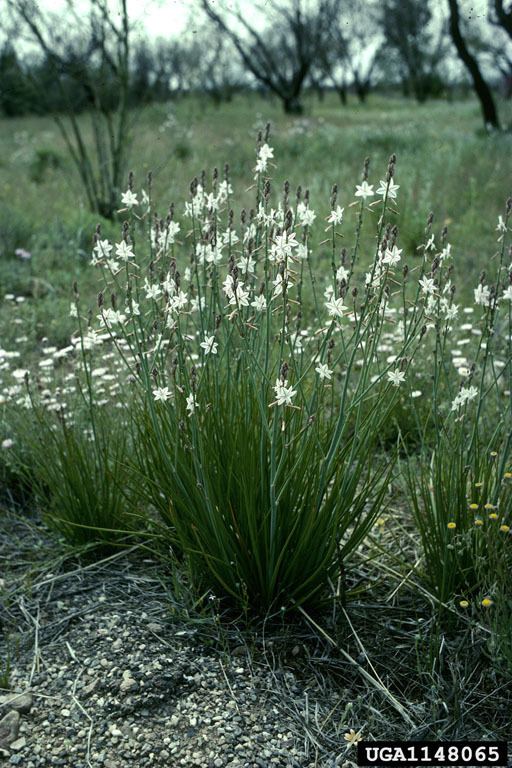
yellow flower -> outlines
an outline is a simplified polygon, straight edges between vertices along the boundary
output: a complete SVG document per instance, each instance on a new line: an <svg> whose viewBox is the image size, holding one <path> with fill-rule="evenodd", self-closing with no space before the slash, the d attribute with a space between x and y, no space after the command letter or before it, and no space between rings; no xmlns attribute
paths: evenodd
<svg viewBox="0 0 512 768"><path fill-rule="evenodd" d="M495 457L498 455L496 451L491 451L490 454L490 456L494 458Z"/></svg>
<svg viewBox="0 0 512 768"><path fill-rule="evenodd" d="M493 504L488 502L488 503L485 504L484 507L486 510L494 509L496 507Z"/></svg>
<svg viewBox="0 0 512 768"><path fill-rule="evenodd" d="M473 510L477 510L479 507L480 506L476 503L471 503L469 506L470 509Z"/></svg>
<svg viewBox="0 0 512 768"><path fill-rule="evenodd" d="M360 731L356 732L352 727L349 731L344 734L344 738L346 742L347 742L351 745L355 745L361 741L362 737Z"/></svg>
<svg viewBox="0 0 512 768"><path fill-rule="evenodd" d="M469 602L466 600L461 600L459 603L460 607L464 609L469 607Z"/></svg>
<svg viewBox="0 0 512 768"><path fill-rule="evenodd" d="M493 605L493 600L487 597L481 601L481 605L486 608L488 608Z"/></svg>
<svg viewBox="0 0 512 768"><path fill-rule="evenodd" d="M498 514L494 512L494 513L489 514L489 519L494 520L498 519Z"/></svg>
<svg viewBox="0 0 512 768"><path fill-rule="evenodd" d="M478 526L482 526L484 524L482 519L480 518L476 518L474 522L475 525Z"/></svg>
<svg viewBox="0 0 512 768"><path fill-rule="evenodd" d="M504 478L507 479L512 479L512 472L505 472L504 474Z"/></svg>
<svg viewBox="0 0 512 768"><path fill-rule="evenodd" d="M502 524L500 527L500 531L506 533L508 533L510 530L510 526L506 524Z"/></svg>
<svg viewBox="0 0 512 768"><path fill-rule="evenodd" d="M452 530L456 528L456 523L452 521L447 524L448 529Z"/></svg>
<svg viewBox="0 0 512 768"><path fill-rule="evenodd" d="M475 488L479 488L483 486L483 483L481 482L477 482L474 484Z"/></svg>

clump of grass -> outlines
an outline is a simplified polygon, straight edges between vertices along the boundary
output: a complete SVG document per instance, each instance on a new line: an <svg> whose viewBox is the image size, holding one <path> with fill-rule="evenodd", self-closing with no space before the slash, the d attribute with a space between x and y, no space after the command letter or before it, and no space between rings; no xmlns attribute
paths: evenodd
<svg viewBox="0 0 512 768"><path fill-rule="evenodd" d="M186 556L196 580L243 605L267 609L318 600L329 584L343 581L343 563L359 545L383 506L394 462L392 451L383 463L372 461L381 429L394 408L398 394L425 333L423 300L395 329L395 313L405 314L406 289L398 291L399 307L392 306L391 297L401 277L398 231L392 222L396 192L394 155L379 188L381 203L365 204L375 193L368 181L368 161L356 193L353 246L340 249L344 214L333 188L325 225L318 227L308 192L299 188L293 205L288 182L275 209L268 166L274 151L260 134L255 172L255 209L240 214L240 228L236 231L228 169L222 182L215 170L209 190L205 175L193 181L185 213L188 231L185 242L179 240L181 228L172 205L166 220L154 216L150 194L141 208L131 182L123 198L132 219L124 225L120 242L114 247L97 232L93 263L102 268L106 286L100 296L100 318L139 389L139 406L134 412L139 470L152 503L168 524L171 541ZM375 215L376 250L367 275L361 274L358 262L364 220ZM330 254L328 283L317 287L312 249L323 229ZM393 335L395 354L390 361L377 352L384 333ZM141 221L147 224L148 242L136 240Z"/></svg>
<svg viewBox="0 0 512 768"><path fill-rule="evenodd" d="M441 604L451 603L467 609L472 602L489 609L494 604L493 593L507 602L506 573L512 556L511 537L512 498L508 481L512 460L512 440L509 427L512 417L510 396L512 377L511 338L512 271L505 264L505 241L512 204L510 199L498 224L499 246L495 278L488 283L484 272L473 294L482 316L478 325L466 324L478 342L469 349L468 357L458 359L459 349L453 354L453 328L449 322L436 324L432 350L433 366L431 397L432 411L422 422L424 432L419 462L403 462L410 502L421 539L424 560L423 577ZM438 280L435 285L434 300L440 301L441 289ZM460 382L454 381L452 356Z"/></svg>

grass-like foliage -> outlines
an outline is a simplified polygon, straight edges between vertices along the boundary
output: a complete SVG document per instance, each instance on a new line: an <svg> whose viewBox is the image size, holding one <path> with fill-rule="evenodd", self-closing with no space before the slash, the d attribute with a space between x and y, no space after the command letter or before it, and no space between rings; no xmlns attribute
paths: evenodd
<svg viewBox="0 0 512 768"><path fill-rule="evenodd" d="M310 232L316 218L307 193L298 192L295 209L290 204L288 183L275 209L267 169L274 152L260 136L255 179L256 208L248 215L242 211L240 236L235 230L229 176L220 182L214 172L211 190L194 180L186 210L188 232L182 242L172 206L165 221L153 216L150 196L140 219L149 223L149 240L135 245L137 196L131 186L124 199L132 214L112 259L110 243L97 235L94 260L108 280L99 300L100 318L139 388L141 402L134 412L139 470L153 504L170 526L170 536L190 562L194 575L242 604L267 608L310 601L341 575L345 559L358 547L383 505L394 461L392 452L385 463L373 461L379 436L396 403L397 391L425 333L424 302L418 300L404 322L396 319L408 311L404 276L395 269L400 259L396 228L386 221L388 203L396 198L395 157L389 163L372 222L376 238L374 257L365 276L357 266L367 198L374 196L365 163L361 185L357 186L353 244L350 249L339 247L344 212L333 189L325 227L328 259L323 262L331 278L320 303L312 268ZM393 336L396 353L390 361L377 353L384 335ZM392 294L397 295L399 307L392 306Z"/></svg>
<svg viewBox="0 0 512 768"><path fill-rule="evenodd" d="M506 573L510 563L512 331L512 271L507 262L510 200L497 225L498 246L489 275L480 274L471 308L457 303L456 274L446 228L437 234L430 214L419 243L407 249L400 239L396 159L393 154L378 186L371 181L368 160L353 193L333 188L316 212L309 191L299 187L293 196L288 182L274 188L274 152L267 132L259 134L252 180L241 196L233 189L229 169L192 180L185 205L171 205L163 218L157 213L150 177L145 190L136 190L132 176L123 198L121 235L115 242L96 230L91 263L102 283L94 312L75 287L70 320L76 327L70 346L61 349L43 348L38 372L9 368L16 351L4 351L5 367L16 382L8 389L8 404L19 424L9 458L18 454L53 525L75 542L121 540L132 530L157 531L171 554L188 563L195 586L227 597L243 608L271 610L319 602L327 593L343 594L346 565L388 503L391 480L401 473L409 497L404 529L421 550L414 570L422 585L449 614L495 607L494 615L510 615ZM494 633L495 647L506 657L508 645ZM249 192L254 199L251 209L237 207Z"/></svg>

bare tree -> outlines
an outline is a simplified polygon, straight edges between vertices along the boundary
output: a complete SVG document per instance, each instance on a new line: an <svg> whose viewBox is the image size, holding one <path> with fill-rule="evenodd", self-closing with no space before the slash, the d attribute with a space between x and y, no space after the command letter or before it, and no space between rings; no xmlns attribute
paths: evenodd
<svg viewBox="0 0 512 768"><path fill-rule="evenodd" d="M492 22L500 26L512 39L512 3L506 10L503 0L490 0L491 9L490 17Z"/></svg>
<svg viewBox="0 0 512 768"><path fill-rule="evenodd" d="M311 2L304 0L283 0L272 4L274 17L261 32L237 7L220 11L215 9L210 0L202 0L203 7L209 17L233 43L246 68L260 84L279 97L287 113L302 113L301 95L304 85L320 52L328 42L332 25L338 14L341 0L318 0ZM255 5L251 9L254 16ZM265 9L268 15L268 5Z"/></svg>
<svg viewBox="0 0 512 768"><path fill-rule="evenodd" d="M474 86L475 92L480 102L485 125L490 127L499 129L500 125L498 116L492 92L482 73L477 57L473 55L467 43L462 30L459 8L457 0L447 0L450 14L449 21L449 28L452 40L459 56L470 74Z"/></svg>
<svg viewBox="0 0 512 768"><path fill-rule="evenodd" d="M119 203L119 194L126 171L126 156L128 141L128 105L130 82L130 30L126 0L119 0L118 13L114 14L109 10L108 0L90 0L87 16L76 7L73 0L68 0L66 21L43 13L39 4L33 0L7 0L10 10L30 41L38 47L53 70L56 83L67 106L65 114L54 114L54 118L76 167L85 191L90 209L107 218L112 218ZM78 119L74 106L64 85L65 79L72 80L76 88L84 92L89 106L92 142L87 141L83 122ZM80 32L73 37L70 28Z"/></svg>
<svg viewBox="0 0 512 768"><path fill-rule="evenodd" d="M343 9L342 22L345 32L343 36L345 40L346 50L346 59L355 91L360 101L364 102L370 90L377 65L382 53L383 45L382 35L378 22L378 10L380 3L369 0L363 6L360 0L345 0Z"/></svg>
<svg viewBox="0 0 512 768"><path fill-rule="evenodd" d="M188 86L190 90L197 90L209 95L216 105L224 101L230 101L234 93L243 81L243 70L231 40L224 34L220 28L207 22L205 26L196 28L192 39L184 39L183 44L188 60L187 75Z"/></svg>
<svg viewBox="0 0 512 768"><path fill-rule="evenodd" d="M424 102L439 85L438 69L446 53L445 29L440 25L436 33L433 27L433 12L430 0L383 0L380 5L382 30L384 35L386 53L400 73L405 92L413 94L419 102Z"/></svg>

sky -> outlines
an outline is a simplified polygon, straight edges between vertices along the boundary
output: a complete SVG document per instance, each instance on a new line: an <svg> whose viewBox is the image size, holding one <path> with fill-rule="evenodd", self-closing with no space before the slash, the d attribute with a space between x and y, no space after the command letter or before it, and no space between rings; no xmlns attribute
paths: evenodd
<svg viewBox="0 0 512 768"><path fill-rule="evenodd" d="M169 38L187 31L192 32L196 21L204 21L204 15L199 9L200 0L127 0L129 13L132 20L150 39ZM461 16L472 19L485 18L488 0L459 0ZM42 10L56 13L61 16L66 13L66 4L69 0L36 0ZM252 15L255 21L258 15L260 25L265 17L254 13L254 0L221 0L224 7L237 3L242 11ZM447 4L445 0L431 0L435 16L445 17ZM71 0L76 8L86 13L89 6L89 0ZM259 0L259 5L264 10L266 5L271 10L274 0ZM114 10L120 0L107 0ZM209 0L213 5L218 4L220 0ZM367 0L360 0L363 7ZM287 0L278 0L282 3ZM4 0L0 0L0 6ZM2 15L0 11L0 22Z"/></svg>

